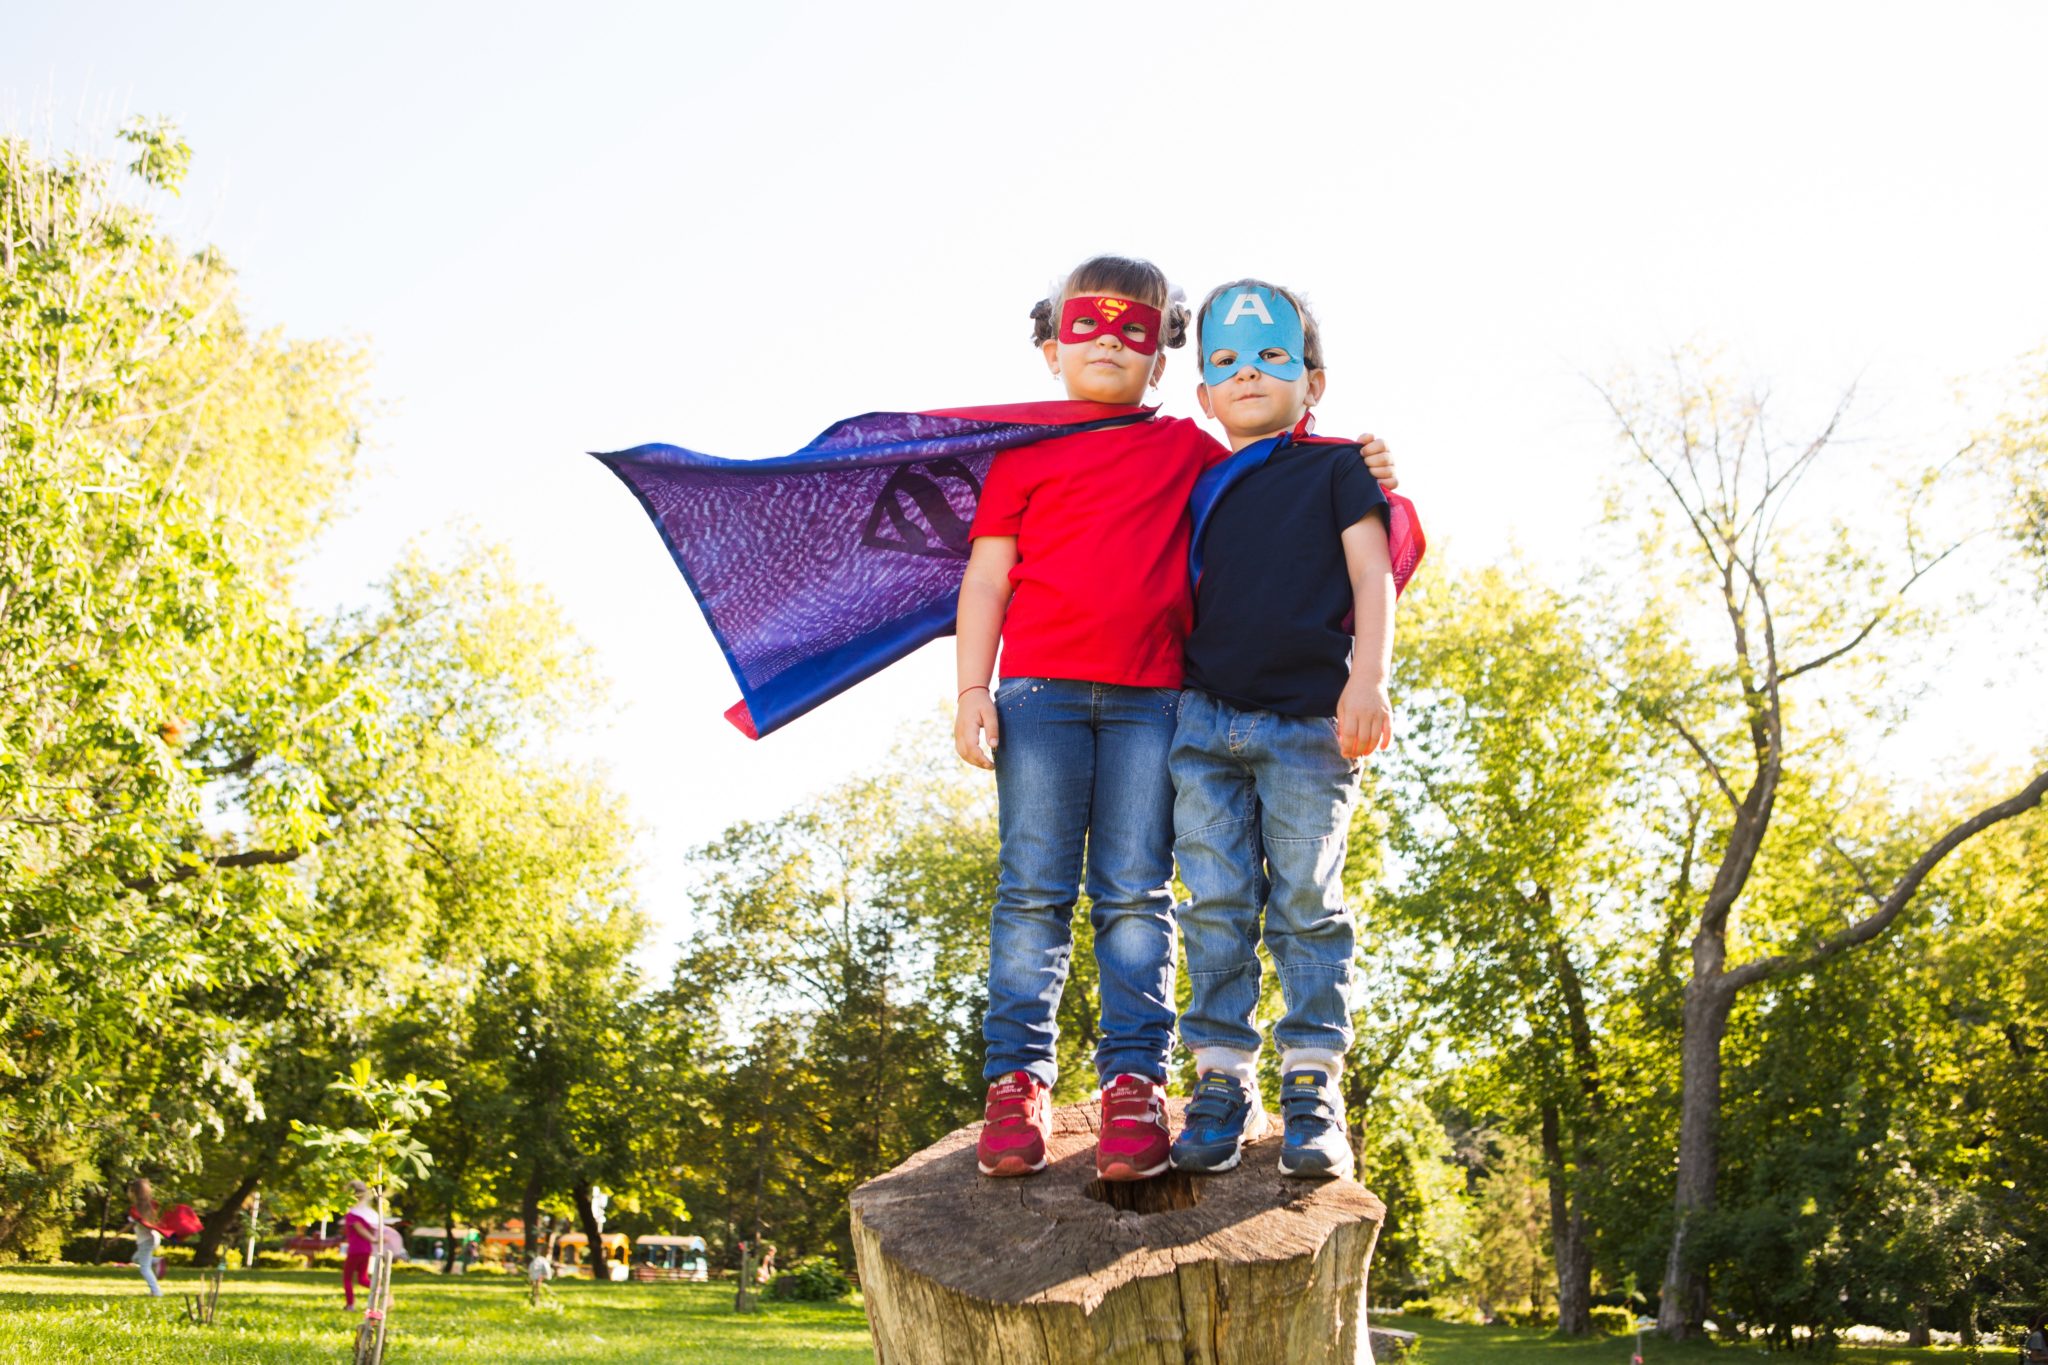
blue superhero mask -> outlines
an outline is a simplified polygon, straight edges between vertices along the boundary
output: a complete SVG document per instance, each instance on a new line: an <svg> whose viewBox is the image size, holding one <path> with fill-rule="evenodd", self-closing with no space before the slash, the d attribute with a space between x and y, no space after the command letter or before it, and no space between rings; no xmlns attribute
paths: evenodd
<svg viewBox="0 0 2048 1365"><path fill-rule="evenodd" d="M1201 327L1204 383L1218 387L1249 364L1281 381L1293 382L1304 374L1305 331L1298 311L1286 297L1268 288L1252 286L1235 288L1215 298L1204 311ZM1212 356L1225 351L1234 353L1235 358L1229 365L1212 364ZM1284 359L1267 358L1263 353L1273 349L1284 353Z"/></svg>

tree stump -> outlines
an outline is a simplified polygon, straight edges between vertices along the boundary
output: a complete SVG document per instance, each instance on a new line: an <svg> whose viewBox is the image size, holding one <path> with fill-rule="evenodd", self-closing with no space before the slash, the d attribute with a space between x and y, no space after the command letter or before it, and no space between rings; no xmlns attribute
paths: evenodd
<svg viewBox="0 0 2048 1365"><path fill-rule="evenodd" d="M1366 1270L1385 1207L1354 1181L1304 1181L1278 1175L1278 1133L1250 1146L1237 1170L1196 1178L1173 1172L1144 1183L1105 1186L1093 1177L1098 1108L1090 1102L1054 1112L1048 1169L1030 1178L989 1180L976 1169L977 1125L963 1128L852 1193L851 1226L862 1291L880 1365L1000 1362L1004 1365L1355 1365L1372 1361L1366 1319ZM1184 1103L1171 1101L1176 1131Z"/></svg>

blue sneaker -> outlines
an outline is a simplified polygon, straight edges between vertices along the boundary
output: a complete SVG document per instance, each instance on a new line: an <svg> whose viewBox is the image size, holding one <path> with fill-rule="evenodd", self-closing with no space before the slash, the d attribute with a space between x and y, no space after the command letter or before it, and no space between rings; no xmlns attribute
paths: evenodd
<svg viewBox="0 0 2048 1365"><path fill-rule="evenodd" d="M1255 1093L1249 1093L1237 1076L1214 1070L1202 1074L1185 1113L1183 1127L1172 1143L1170 1158L1173 1168L1192 1173L1217 1173L1234 1168L1240 1161L1244 1144L1266 1135L1268 1119Z"/></svg>
<svg viewBox="0 0 2048 1365"><path fill-rule="evenodd" d="M1347 1138L1343 1100L1334 1082L1325 1071L1302 1069L1283 1076L1281 1111L1284 1127L1284 1139L1278 1163L1282 1175L1301 1178L1331 1178L1352 1176L1355 1161Z"/></svg>

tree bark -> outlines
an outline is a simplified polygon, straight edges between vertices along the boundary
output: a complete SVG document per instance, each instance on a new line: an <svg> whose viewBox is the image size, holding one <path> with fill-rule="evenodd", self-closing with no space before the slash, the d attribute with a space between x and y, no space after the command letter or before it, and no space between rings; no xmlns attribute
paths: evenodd
<svg viewBox="0 0 2048 1365"><path fill-rule="evenodd" d="M1701 1333L1707 1310L1707 1272L1692 1245L1700 1221L1714 1206L1717 1186L1721 1051L1736 992L1714 977L1696 978L1687 985L1681 1060L1681 1106L1673 1239L1668 1255L1658 1316L1658 1330L1674 1340Z"/></svg>
<svg viewBox="0 0 2048 1365"><path fill-rule="evenodd" d="M444 1259L440 1272L446 1276L452 1276L455 1272L458 1245L457 1232L457 1210L451 1200L444 1210L445 1247L448 1253Z"/></svg>
<svg viewBox="0 0 2048 1365"><path fill-rule="evenodd" d="M1931 1340L1931 1317L1929 1304L1923 1301L1916 1305L1914 1319L1909 1329L1907 1346L1923 1348L1929 1345Z"/></svg>
<svg viewBox="0 0 2048 1365"><path fill-rule="evenodd" d="M531 1167L522 1196L521 1211L523 1234L523 1257L529 1265L536 1253L536 1239L539 1214L538 1205L542 1190L542 1174L540 1161L536 1158Z"/></svg>
<svg viewBox="0 0 2048 1365"><path fill-rule="evenodd" d="M1583 1211L1572 1207L1557 1105L1545 1104L1542 1113L1542 1143L1546 1161L1554 1255L1557 1278L1558 1330L1565 1335L1584 1336L1591 1332L1590 1312L1592 1259Z"/></svg>
<svg viewBox="0 0 2048 1365"><path fill-rule="evenodd" d="M592 1201L592 1186L589 1180L579 1177L574 1184L573 1193L580 1224L588 1242L594 1281L601 1283L609 1283L608 1260L602 1242L602 1236Z"/></svg>
<svg viewBox="0 0 2048 1365"><path fill-rule="evenodd" d="M202 1267L212 1265L218 1256L220 1245L226 1240L249 1198L260 1182L260 1174L252 1172L245 1175L216 1209L203 1216L194 1252L193 1265Z"/></svg>
<svg viewBox="0 0 2048 1365"><path fill-rule="evenodd" d="M1384 1207L1354 1181L1295 1181L1277 1175L1278 1134L1251 1145L1238 1169L1208 1178L1171 1174L1144 1182L1107 1186L1094 1179L1095 1106L1083 1104L1055 1110L1047 1171L1023 1180L991 1180L977 1174L974 1150L978 1126L965 1127L853 1192L850 1223L878 1365L945 1365L996 1359L1008 1365L1224 1365L1329 1365L1372 1361L1366 1317L1366 1274Z"/></svg>

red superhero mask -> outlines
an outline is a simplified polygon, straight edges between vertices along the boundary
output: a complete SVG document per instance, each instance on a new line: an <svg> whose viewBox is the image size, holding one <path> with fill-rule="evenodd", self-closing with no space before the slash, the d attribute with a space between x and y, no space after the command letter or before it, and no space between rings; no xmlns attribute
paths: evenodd
<svg viewBox="0 0 2048 1365"><path fill-rule="evenodd" d="M1140 355L1151 355L1157 352L1161 320L1160 310L1147 304L1114 296L1080 296L1067 299L1062 308L1058 340L1068 344L1085 344L1106 333L1113 335L1128 349Z"/></svg>

